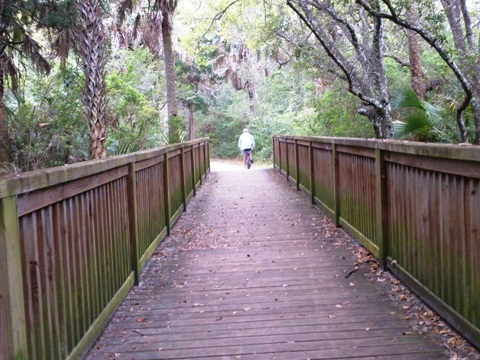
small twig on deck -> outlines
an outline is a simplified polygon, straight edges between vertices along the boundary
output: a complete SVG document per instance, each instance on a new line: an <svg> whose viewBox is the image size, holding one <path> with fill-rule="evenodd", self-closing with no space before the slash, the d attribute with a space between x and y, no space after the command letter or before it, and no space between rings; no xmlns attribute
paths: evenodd
<svg viewBox="0 0 480 360"><path fill-rule="evenodd" d="M354 269L349 272L345 277L346 278L348 278L355 272L359 269L359 265L373 262L378 263L378 260L374 258L370 258L372 259L369 259L355 263L354 268Z"/></svg>
<svg viewBox="0 0 480 360"><path fill-rule="evenodd" d="M348 273L345 277L346 278L348 278L355 272L360 268L356 267Z"/></svg>

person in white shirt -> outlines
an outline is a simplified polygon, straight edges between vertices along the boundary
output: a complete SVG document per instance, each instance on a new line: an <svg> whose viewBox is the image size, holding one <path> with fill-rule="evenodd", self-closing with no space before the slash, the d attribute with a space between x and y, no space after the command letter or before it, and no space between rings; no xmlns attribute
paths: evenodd
<svg viewBox="0 0 480 360"><path fill-rule="evenodd" d="M255 146L255 142L254 138L249 132L247 128L245 128L239 138L238 143L238 148L242 151L243 155L243 162L246 167L246 156L247 152L252 151Z"/></svg>

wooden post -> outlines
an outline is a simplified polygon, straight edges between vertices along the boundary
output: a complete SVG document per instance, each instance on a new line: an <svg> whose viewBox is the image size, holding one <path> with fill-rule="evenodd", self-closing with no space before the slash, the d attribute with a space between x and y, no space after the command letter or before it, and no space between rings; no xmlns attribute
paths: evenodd
<svg viewBox="0 0 480 360"><path fill-rule="evenodd" d="M195 164L195 148L194 144L192 144L191 155L191 163L192 181L192 185L194 196L196 196L196 183Z"/></svg>
<svg viewBox="0 0 480 360"><path fill-rule="evenodd" d="M286 148L286 173L287 181L289 181L290 172L289 171L290 166L289 161L289 154L288 143L288 139L285 140Z"/></svg>
<svg viewBox="0 0 480 360"><path fill-rule="evenodd" d="M129 219L131 263L132 269L134 272L135 279L135 283L137 286L139 282L140 272L140 260L139 256L138 243L138 216L137 199L136 176L135 163L133 162L129 164L129 172L128 177L127 188Z"/></svg>
<svg viewBox="0 0 480 360"><path fill-rule="evenodd" d="M282 167L282 158L281 154L282 156L281 145L281 140L279 136L278 140L279 152L279 171L281 175Z"/></svg>
<svg viewBox="0 0 480 360"><path fill-rule="evenodd" d="M334 201L334 221L337 227L340 226L340 185L339 166L339 162L337 149L337 145L334 143L332 143L332 163L333 179Z"/></svg>
<svg viewBox="0 0 480 360"><path fill-rule="evenodd" d="M16 197L12 197L0 199L0 272L2 276L0 283L0 332L2 335L0 338L0 358L13 359L29 359L24 298L22 270L21 247L19 226L17 214Z"/></svg>
<svg viewBox="0 0 480 360"><path fill-rule="evenodd" d="M182 144L181 153L181 173L182 193L182 199L184 211L186 211L187 207L186 192L187 194L186 186L185 165L185 158L184 147Z"/></svg>
<svg viewBox="0 0 480 360"><path fill-rule="evenodd" d="M210 149L209 142L208 140L206 144L207 146L207 150L208 166L208 172L212 171L211 170L210 163Z"/></svg>
<svg viewBox="0 0 480 360"><path fill-rule="evenodd" d="M165 224L167 228L167 235L170 235L170 229L171 225L170 223L171 219L170 208L170 201L169 180L169 170L168 151L166 151L164 157L165 155L164 162L164 190L165 212Z"/></svg>
<svg viewBox="0 0 480 360"><path fill-rule="evenodd" d="M204 157L203 155L203 175L206 176L207 172L207 143L205 140L203 150Z"/></svg>
<svg viewBox="0 0 480 360"><path fill-rule="evenodd" d="M314 162L313 145L311 139L309 142L309 156L310 176L310 182L311 200L312 204L315 204L315 175Z"/></svg>
<svg viewBox="0 0 480 360"><path fill-rule="evenodd" d="M272 140L272 151L273 163L273 167L275 170L276 162L275 145L275 138L273 135Z"/></svg>
<svg viewBox="0 0 480 360"><path fill-rule="evenodd" d="M198 151L199 157L199 162L198 166L199 170L199 181L201 186L203 184L202 179L202 167L203 169L202 162L202 151L203 153L202 147L202 143L199 143Z"/></svg>
<svg viewBox="0 0 480 360"><path fill-rule="evenodd" d="M300 190L300 176L299 172L300 168L299 163L299 156L298 145L298 141L296 138L294 141L295 165L296 179L296 189L299 190Z"/></svg>
<svg viewBox="0 0 480 360"><path fill-rule="evenodd" d="M386 261L389 254L388 223L388 213L387 180L386 164L383 151L377 148L375 154L375 182L376 204L376 228L379 250L379 260L382 266L386 269Z"/></svg>

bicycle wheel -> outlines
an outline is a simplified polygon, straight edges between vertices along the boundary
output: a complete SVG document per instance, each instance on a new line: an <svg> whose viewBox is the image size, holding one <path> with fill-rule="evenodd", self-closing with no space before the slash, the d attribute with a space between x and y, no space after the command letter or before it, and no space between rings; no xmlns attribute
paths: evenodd
<svg viewBox="0 0 480 360"><path fill-rule="evenodd" d="M251 159L250 154L247 154L246 162L247 166L247 169L250 169L251 165Z"/></svg>

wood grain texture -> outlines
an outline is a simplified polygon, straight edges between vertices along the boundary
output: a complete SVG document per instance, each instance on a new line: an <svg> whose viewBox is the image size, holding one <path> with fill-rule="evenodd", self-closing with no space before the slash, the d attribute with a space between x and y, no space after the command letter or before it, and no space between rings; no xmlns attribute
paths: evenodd
<svg viewBox="0 0 480 360"><path fill-rule="evenodd" d="M183 163L185 148L196 149L198 158L198 179L203 178L208 168L206 151L209 143L204 139L108 159L39 171L0 181L0 230L1 270L8 280L0 285L0 358L62 359L79 356L93 341L110 314L125 295L153 250L166 236L166 205L171 200L174 208L183 209L186 201L182 169L190 168ZM12 191L16 196L3 197ZM170 168L165 167L170 161Z"/></svg>
<svg viewBox="0 0 480 360"><path fill-rule="evenodd" d="M15 197L0 199L0 272L2 276L0 283L0 358L4 359L17 358L27 358L28 351L27 328L24 307L24 290L22 286L22 265L19 228L16 212L17 212Z"/></svg>
<svg viewBox="0 0 480 360"><path fill-rule="evenodd" d="M433 306L473 343L480 348L480 318L478 310L480 301L480 263L478 259L480 219L479 215L480 203L480 153L477 147L415 143L409 142L307 137L280 136L273 139L274 143L302 144L309 139L313 147L313 156L315 199L334 219L386 265L408 281L416 292ZM290 181L296 181L295 176L289 173L289 168L305 168L304 164L292 164L291 158L279 151L277 162ZM329 188L328 174L334 174ZM298 158L300 163L306 159Z"/></svg>
<svg viewBox="0 0 480 360"><path fill-rule="evenodd" d="M169 151L175 151L184 147L197 146L208 144L208 139L204 138L184 143L171 145L164 147L140 151L135 153L111 157L100 160L87 161L74 164L23 173L21 175L5 178L0 181L0 198L21 194L60 184L82 178L96 175L102 172L125 166L132 162L139 162L161 156Z"/></svg>
<svg viewBox="0 0 480 360"><path fill-rule="evenodd" d="M415 359L447 359L444 349L427 338L411 330L400 309L395 307L381 294L381 290L360 270L346 280L345 275L352 269L355 261L350 248L357 246L323 214L310 204L309 197L287 184L275 171L245 170L245 171L212 173L197 194L147 266L140 285L132 290L86 358L90 360L117 358L136 359L205 359L237 358L268 359L316 358L320 359L369 357Z"/></svg>

